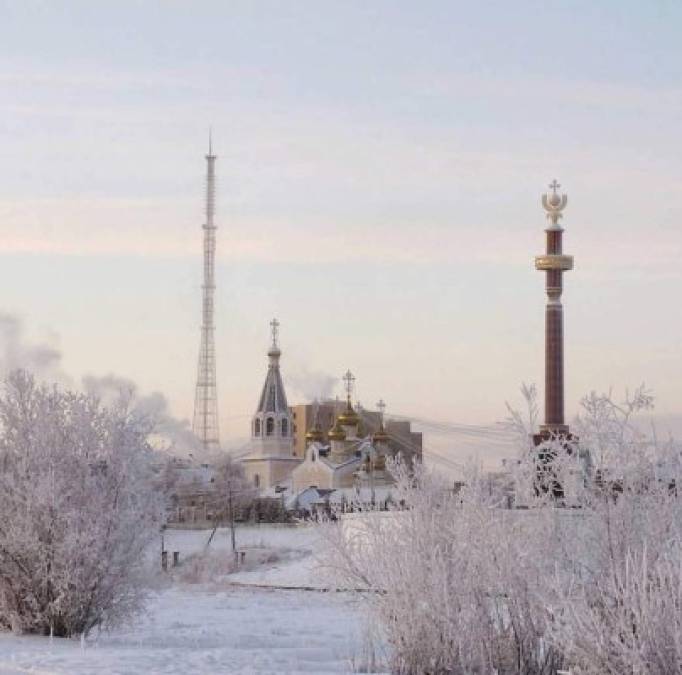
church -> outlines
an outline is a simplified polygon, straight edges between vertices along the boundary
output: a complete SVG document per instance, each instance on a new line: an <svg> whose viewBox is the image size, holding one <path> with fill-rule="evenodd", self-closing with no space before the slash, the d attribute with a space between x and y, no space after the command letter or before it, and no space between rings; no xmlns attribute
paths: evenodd
<svg viewBox="0 0 682 675"><path fill-rule="evenodd" d="M345 407L337 417L333 426L328 432L326 444L318 420L306 434L307 445L303 461L294 469L291 479L293 494L312 486L322 489L331 489L348 488L366 485L384 485L393 483L393 479L386 470L386 455L390 452L387 445L389 438L381 419L379 428L374 433L365 434L363 421L353 407L351 397L354 378L349 370L344 377L347 395Z"/></svg>
<svg viewBox="0 0 682 675"><path fill-rule="evenodd" d="M288 405L280 367L279 321L272 320L272 342L268 351L268 368L258 405L251 422L251 440L248 454L241 459L247 480L256 488L263 490L278 488L296 494L310 487L327 490L368 486L373 488L393 484L393 479L386 469L386 456L396 456L400 446L400 438L396 436L397 444L392 442L384 424L382 407L377 424L373 421L376 414L358 414L352 403L354 376L348 371L344 377L346 396L345 405L335 406L337 412L332 427L323 430L319 417L319 406L315 406L314 418L311 427L305 431L305 449L303 455L297 453L295 445L296 428L292 410ZM407 427L409 435L402 440L403 444L412 446L410 436L419 436L419 454L421 454L421 435L411 433L408 422Z"/></svg>
<svg viewBox="0 0 682 675"><path fill-rule="evenodd" d="M268 351L268 370L256 411L251 422L251 441L248 455L241 459L247 480L256 488L269 488L288 478L292 472L300 463L300 459L295 456L294 449L292 417L288 405L284 386L280 370L280 361L281 351L278 345L279 322L274 318L271 323L272 333L272 343Z"/></svg>

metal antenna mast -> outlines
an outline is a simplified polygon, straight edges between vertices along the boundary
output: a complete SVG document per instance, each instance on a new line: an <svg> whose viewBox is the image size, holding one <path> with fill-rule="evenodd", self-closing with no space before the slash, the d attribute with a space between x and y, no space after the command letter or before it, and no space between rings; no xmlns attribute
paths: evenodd
<svg viewBox="0 0 682 675"><path fill-rule="evenodd" d="M220 448L218 419L214 330L214 301L215 283L214 279L215 257L215 235L216 227L214 223L215 191L215 156L212 151L212 137L209 131L209 147L207 156L206 211L206 221L203 226L204 278L202 289L202 315L201 338L198 366L193 423L193 431L200 441L205 450Z"/></svg>

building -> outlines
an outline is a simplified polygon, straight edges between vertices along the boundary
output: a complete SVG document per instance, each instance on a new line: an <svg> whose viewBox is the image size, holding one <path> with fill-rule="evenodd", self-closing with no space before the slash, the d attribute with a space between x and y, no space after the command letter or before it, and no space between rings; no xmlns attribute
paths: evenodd
<svg viewBox="0 0 682 675"><path fill-rule="evenodd" d="M293 494L312 486L322 489L347 488L364 484L371 485L393 481L385 468L385 458L400 455L410 462L422 456L422 435L412 431L410 421L395 419L384 424L384 404L380 401L379 412L353 408L351 397L354 378L349 370L345 377L347 395L345 403L335 400L289 407L280 369L281 352L278 342L278 321L272 320L272 343L268 351L268 370L256 411L252 417L250 446L247 454L240 459L249 483L262 491L286 487Z"/></svg>
<svg viewBox="0 0 682 675"><path fill-rule="evenodd" d="M217 472L215 468L206 463L196 466L185 460L175 459L172 465L173 484L170 488L170 501L167 516L168 522L174 525L183 524L189 527L206 527L213 523L218 507L216 487Z"/></svg>
<svg viewBox="0 0 682 675"><path fill-rule="evenodd" d="M290 409L293 422L294 436L294 455L303 460L308 443L307 434L317 425L322 435L321 440L322 444L329 444L329 433L338 417L348 404L337 399L318 402L294 405ZM400 454L409 461L422 458L422 448L423 440L422 433L413 431L409 420L387 419L385 423L385 430L389 437L388 444L392 456ZM384 405L381 400L377 405L379 411L369 411L356 404L360 420L358 435L369 436L379 430L384 409Z"/></svg>
<svg viewBox="0 0 682 675"><path fill-rule="evenodd" d="M288 478L301 459L295 455L293 437L293 421L287 402L286 394L280 370L281 351L278 344L278 336L279 322L274 318L271 323L272 333L272 343L268 351L268 369L258 405L251 422L251 439L249 453L240 460L243 466L247 480L256 488L268 488Z"/></svg>
<svg viewBox="0 0 682 675"><path fill-rule="evenodd" d="M377 429L372 433L368 433L365 422L352 406L353 375L349 370L344 377L347 395L346 402L341 412L336 415L333 425L324 433L320 422L319 408L315 416L312 428L306 433L306 449L303 461L292 471L291 482L292 493L296 494L310 487L326 490L333 490L361 485L376 486L392 484L393 479L386 469L386 457L393 453L388 444L389 438L383 423L383 410L379 415Z"/></svg>
<svg viewBox="0 0 682 675"><path fill-rule="evenodd" d="M294 454L303 460L308 443L306 435L317 423L323 435L323 438L326 442L328 432L333 426L337 416L345 407L345 401L331 399L318 402L293 405L290 410L292 415L294 434Z"/></svg>

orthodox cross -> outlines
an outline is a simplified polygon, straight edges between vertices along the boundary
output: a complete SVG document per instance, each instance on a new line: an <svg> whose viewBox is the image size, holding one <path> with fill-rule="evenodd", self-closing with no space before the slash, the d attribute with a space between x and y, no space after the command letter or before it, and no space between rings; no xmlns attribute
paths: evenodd
<svg viewBox="0 0 682 675"><path fill-rule="evenodd" d="M382 420L383 420L384 414L386 407L386 403L382 400L384 399L380 399L378 403L376 404L377 408L378 409Z"/></svg>
<svg viewBox="0 0 682 675"><path fill-rule="evenodd" d="M353 375L349 369L345 374L342 379L344 380L348 403L350 404L353 387L356 378Z"/></svg>
<svg viewBox="0 0 682 675"><path fill-rule="evenodd" d="M562 187L561 186L557 181L555 178L552 183L547 186L551 189L552 189L555 194L557 193L558 188Z"/></svg>
<svg viewBox="0 0 682 675"><path fill-rule="evenodd" d="M272 331L272 347L278 347L278 337L280 322L274 317L270 324Z"/></svg>

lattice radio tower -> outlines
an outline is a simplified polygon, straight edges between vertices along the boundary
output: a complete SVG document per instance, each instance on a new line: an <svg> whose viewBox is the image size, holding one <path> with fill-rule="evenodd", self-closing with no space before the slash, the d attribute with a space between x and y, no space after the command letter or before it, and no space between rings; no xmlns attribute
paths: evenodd
<svg viewBox="0 0 682 675"><path fill-rule="evenodd" d="M214 296L215 288L214 273L215 263L216 227L214 223L215 191L215 163L216 157L212 152L212 140L209 132L209 148L206 156L207 166L206 199L206 221L203 226L204 278L202 289L202 315L201 338L198 366L193 423L193 431L205 450L220 448L217 404L216 367L214 331Z"/></svg>

